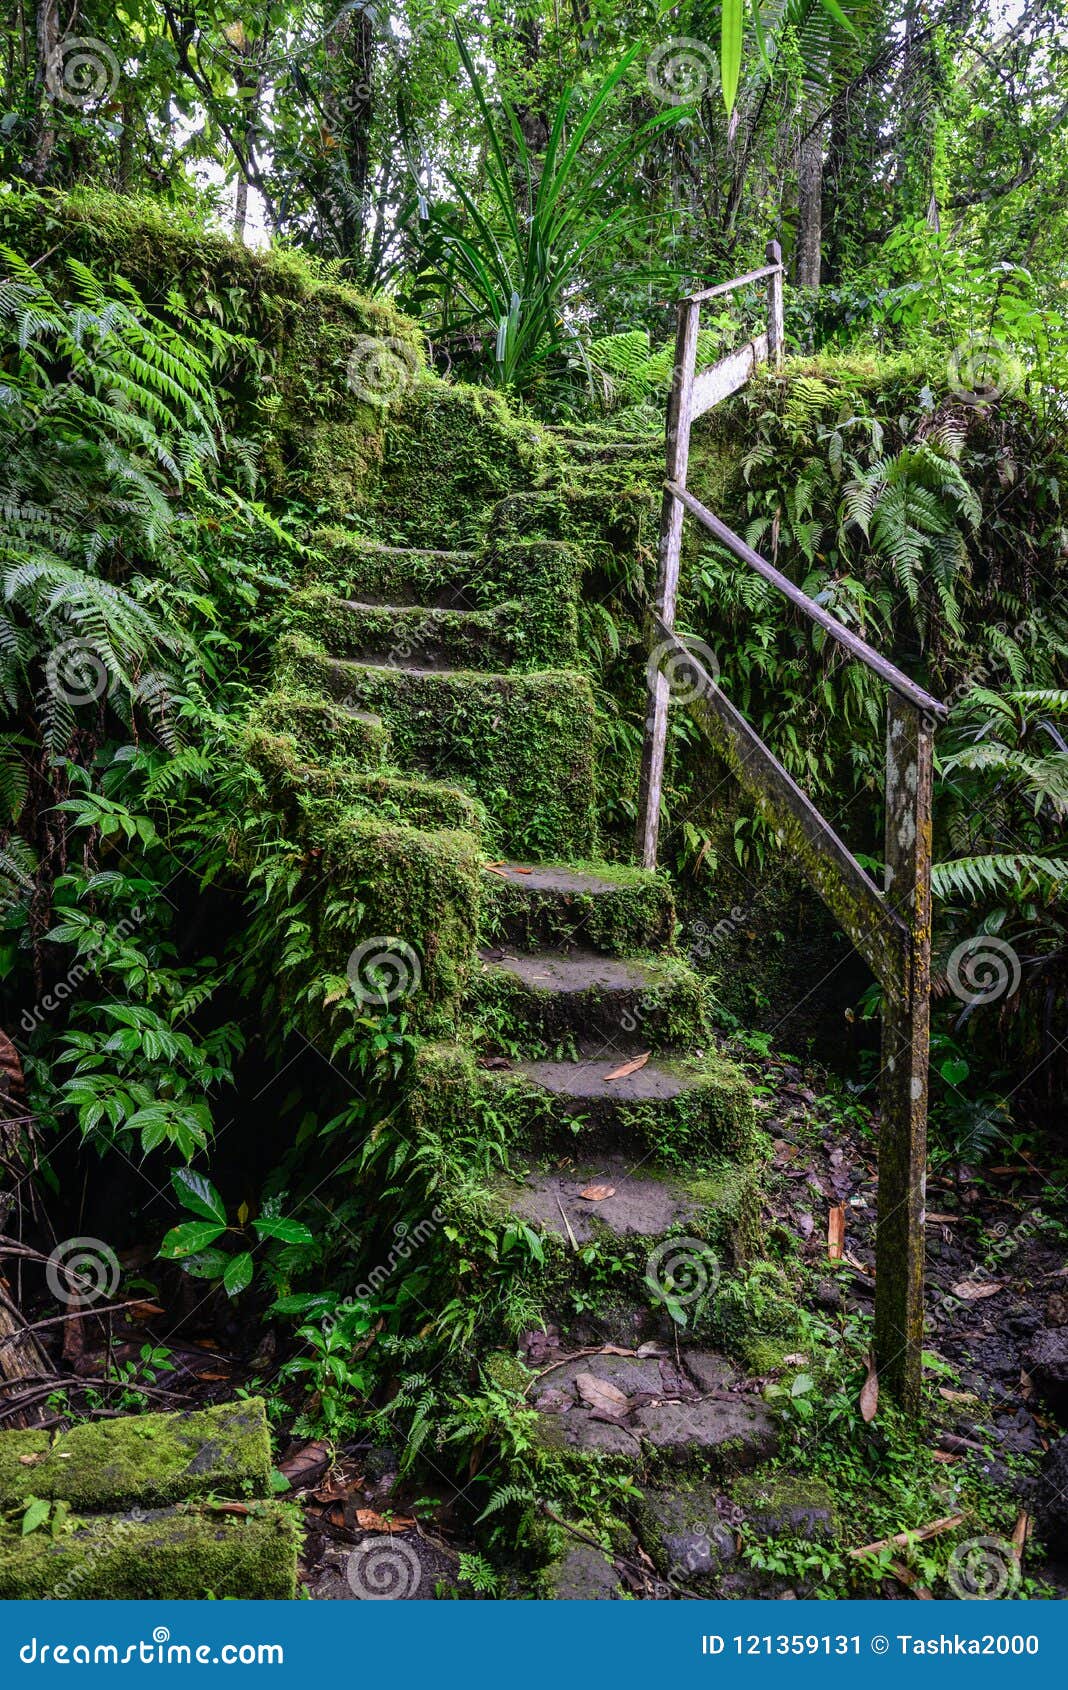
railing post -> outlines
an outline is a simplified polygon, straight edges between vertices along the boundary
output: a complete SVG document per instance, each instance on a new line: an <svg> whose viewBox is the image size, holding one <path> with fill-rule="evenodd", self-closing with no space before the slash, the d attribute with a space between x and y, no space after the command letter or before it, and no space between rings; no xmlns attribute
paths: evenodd
<svg viewBox="0 0 1068 1690"><path fill-rule="evenodd" d="M637 851L641 863L648 868L656 867L659 818L666 742L669 684L653 656L649 659L647 706L638 802ZM693 388L701 305L688 299L680 303L673 377L666 415L666 478L685 487L689 452ZM665 489L662 503L656 611L668 629L674 628L684 508L674 495Z"/></svg>
<svg viewBox="0 0 1068 1690"><path fill-rule="evenodd" d="M777 273L768 278L768 363L771 368L777 370L781 368L784 356L784 308L783 275L781 267ZM767 263L781 265L781 246L776 240L769 240L766 245L765 254Z"/></svg>
<svg viewBox="0 0 1068 1690"><path fill-rule="evenodd" d="M910 1411L917 1409L921 1390L924 1302L925 1204L930 987L932 809L933 766L931 721L915 706L891 691L888 696L886 792L886 901L909 929L901 961L900 990L885 993L882 1030L875 1309L875 1357L880 1383Z"/></svg>

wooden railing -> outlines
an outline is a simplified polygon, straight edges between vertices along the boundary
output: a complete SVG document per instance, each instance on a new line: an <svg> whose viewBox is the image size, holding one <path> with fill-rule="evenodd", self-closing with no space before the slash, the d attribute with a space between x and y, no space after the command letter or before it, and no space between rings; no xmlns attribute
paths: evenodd
<svg viewBox="0 0 1068 1690"><path fill-rule="evenodd" d="M783 350L783 274L778 244L771 242L766 267L686 298L679 303L675 367L666 420L666 474L663 491L657 597L649 619L648 703L640 784L637 849L644 866L656 867L669 701L675 691L870 966L883 989L875 1319L875 1358L881 1385L912 1408L919 1398L922 1362L926 1136L930 985L932 738L947 709L807 595L724 524L686 489L691 426L696 418L743 385L761 362L780 367ZM674 630L684 516L688 512L733 555L778 589L793 606L885 682L888 690L885 808L886 884L880 889ZM768 329L709 370L696 372L701 302L761 280L768 285Z"/></svg>

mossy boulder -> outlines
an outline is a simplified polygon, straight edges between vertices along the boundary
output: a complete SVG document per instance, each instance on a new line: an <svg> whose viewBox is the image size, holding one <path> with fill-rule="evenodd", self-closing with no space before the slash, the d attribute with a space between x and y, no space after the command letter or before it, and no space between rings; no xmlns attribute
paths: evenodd
<svg viewBox="0 0 1068 1690"><path fill-rule="evenodd" d="M0 1507L10 1508L31 1496L67 1502L80 1513L137 1503L145 1507L161 1506L218 1491L237 1496L260 1494L266 1487L270 1470L270 1443L262 1399L255 1398L183 1414L146 1414L78 1425L54 1436L43 1430L11 1431L0 1434Z"/></svg>

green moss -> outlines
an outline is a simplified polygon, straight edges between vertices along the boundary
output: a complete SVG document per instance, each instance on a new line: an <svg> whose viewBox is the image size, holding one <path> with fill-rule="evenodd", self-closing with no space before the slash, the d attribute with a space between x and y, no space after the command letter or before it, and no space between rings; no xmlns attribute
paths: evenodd
<svg viewBox="0 0 1068 1690"><path fill-rule="evenodd" d="M534 1376L517 1358L504 1351L492 1351L482 1362L483 1371L491 1386L506 1393L524 1396Z"/></svg>
<svg viewBox="0 0 1068 1690"><path fill-rule="evenodd" d="M348 770L373 771L381 769L389 750L389 735L380 718L370 712L314 692L296 690L288 692L278 691L267 694L250 712L249 733L253 737L261 730L273 739L287 735L298 752L311 761L326 763L343 762Z"/></svg>
<svg viewBox="0 0 1068 1690"><path fill-rule="evenodd" d="M293 1600L296 1593L298 1535L294 1511L284 1504L254 1503L243 1518L204 1507L69 1519L65 1530L53 1539L46 1525L24 1537L15 1525L0 1530L0 1599L187 1600L217 1598Z"/></svg>
<svg viewBox="0 0 1068 1690"><path fill-rule="evenodd" d="M485 610L458 610L438 607L355 605L313 585L289 597L286 614L291 626L320 641L335 657L457 668L521 669L574 661L576 648L576 618L573 604L557 603L554 614L538 621L531 613L531 603L515 601L496 604Z"/></svg>
<svg viewBox="0 0 1068 1690"><path fill-rule="evenodd" d="M593 762L594 706L588 679L565 671L489 676L472 672L416 673L363 666L333 659L300 636L289 636L280 643L280 686L306 691L322 690L356 708L381 715L389 729L396 760L447 780L457 778L473 788L499 825L504 849L535 852L540 856L588 855L593 845Z"/></svg>
<svg viewBox="0 0 1068 1690"><path fill-rule="evenodd" d="M737 1478L732 1487L732 1500L745 1511L752 1528L763 1537L801 1537L807 1540L836 1537L841 1531L840 1514L830 1488L818 1478L779 1472L771 1474L747 1475Z"/></svg>
<svg viewBox="0 0 1068 1690"><path fill-rule="evenodd" d="M687 964L670 956L627 957L632 984L620 990L594 982L583 988L564 991L533 984L502 965L486 963L473 976L468 1005L471 1015L483 1025L489 1035L519 1048L528 1056L556 1049L569 1038L617 1043L622 1032L640 1039L643 1048L654 1050L683 1050L704 1044L706 1038L705 1001L701 980Z"/></svg>
<svg viewBox="0 0 1068 1690"><path fill-rule="evenodd" d="M478 843L471 834L441 830L428 831L369 818L346 817L321 836L320 874L323 892L314 921L314 948L319 965L339 975L364 977L354 960L359 954L376 955L391 948L401 959L394 1009L402 1004L418 1028L429 1030L454 1024L473 958L480 915L482 879ZM375 941L398 940L394 947Z"/></svg>
<svg viewBox="0 0 1068 1690"><path fill-rule="evenodd" d="M682 1060L666 1065L688 1084L676 1097L630 1102L608 1095L602 1099L580 1100L572 1114L562 1100L514 1072L485 1072L479 1079L488 1105L503 1119L510 1144L590 1150L623 1147L657 1154L671 1165L714 1167L721 1156L736 1158L740 1166L752 1153L755 1129L751 1089L743 1073L727 1060L712 1056L698 1060Z"/></svg>
<svg viewBox="0 0 1068 1690"><path fill-rule="evenodd" d="M270 1472L270 1445L263 1401L258 1397L184 1414L148 1414L79 1425L52 1438L45 1432L13 1431L0 1434L0 1506L10 1506L33 1496L68 1501L77 1510L115 1508L136 1503L146 1507L172 1503L218 1490L235 1494L263 1491Z"/></svg>
<svg viewBox="0 0 1068 1690"><path fill-rule="evenodd" d="M566 948L577 943L616 955L668 946L675 927L673 891L666 875L652 873L627 865L574 862L567 864L541 863L538 868L595 876L599 884L596 890L531 889L521 877L488 876L484 912L484 937L489 941L504 939L523 948Z"/></svg>

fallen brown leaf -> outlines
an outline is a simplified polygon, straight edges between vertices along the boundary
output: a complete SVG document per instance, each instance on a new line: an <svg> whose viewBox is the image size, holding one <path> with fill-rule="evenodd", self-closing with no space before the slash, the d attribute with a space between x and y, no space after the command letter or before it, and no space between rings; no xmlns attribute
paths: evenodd
<svg viewBox="0 0 1068 1690"><path fill-rule="evenodd" d="M615 1186L604 1184L593 1184L580 1191L579 1196L591 1202L601 1202L614 1195L616 1190Z"/></svg>
<svg viewBox="0 0 1068 1690"><path fill-rule="evenodd" d="M974 1301L989 1298L1005 1288L1003 1284L991 1284L975 1281L962 1281L952 1286L952 1294L964 1301Z"/></svg>
<svg viewBox="0 0 1068 1690"><path fill-rule="evenodd" d="M839 1204L829 1209L827 1233L828 1256L829 1260L841 1260L844 1254L845 1224L846 1213L844 1204Z"/></svg>
<svg viewBox="0 0 1068 1690"><path fill-rule="evenodd" d="M398 1516L388 1519L370 1509L356 1509L355 1514L356 1523L362 1529L393 1534L408 1530L416 1525L415 1519Z"/></svg>
<svg viewBox="0 0 1068 1690"><path fill-rule="evenodd" d="M311 1441L279 1463L278 1470L289 1482L294 1491L306 1488L321 1476L332 1460L332 1449L327 1443L320 1441Z"/></svg>
<svg viewBox="0 0 1068 1690"><path fill-rule="evenodd" d="M950 1402L975 1404L981 1400L972 1393L965 1391L957 1391L947 1387L939 1387L938 1392L944 1399Z"/></svg>
<svg viewBox="0 0 1068 1690"><path fill-rule="evenodd" d="M649 1060L651 1052L645 1052L603 1076L604 1081L608 1081L626 1078L643 1067Z"/></svg>
<svg viewBox="0 0 1068 1690"><path fill-rule="evenodd" d="M867 1425L875 1418L878 1407L879 1393L878 1378L874 1356L870 1353L867 1358L867 1374L860 1394L859 1405L862 1418Z"/></svg>
<svg viewBox="0 0 1068 1690"><path fill-rule="evenodd" d="M617 1414L628 1407L628 1397L618 1387L587 1372L578 1375L575 1380L575 1385L583 1401L591 1408L612 1414Z"/></svg>

